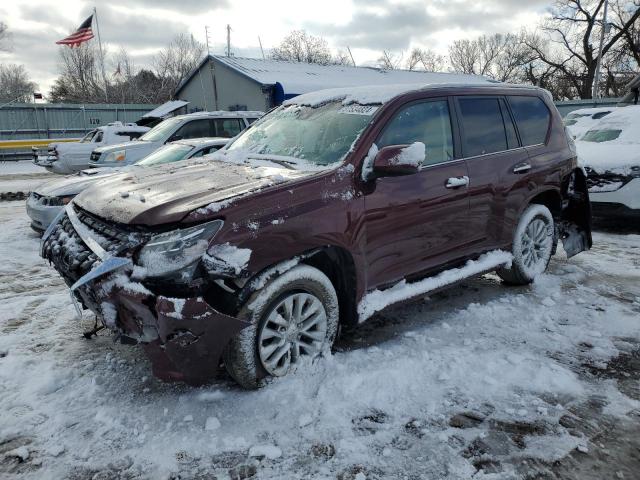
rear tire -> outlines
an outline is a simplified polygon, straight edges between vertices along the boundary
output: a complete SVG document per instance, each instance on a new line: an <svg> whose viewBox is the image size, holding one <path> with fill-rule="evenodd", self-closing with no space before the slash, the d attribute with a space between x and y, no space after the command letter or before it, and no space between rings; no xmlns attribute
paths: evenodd
<svg viewBox="0 0 640 480"><path fill-rule="evenodd" d="M291 371L299 360L305 357L313 359L330 349L336 337L339 319L338 301L336 292L329 278L317 268L301 264L272 279L262 288L251 295L241 309L238 316L250 322L249 326L236 335L225 350L223 355L225 367L230 376L244 388L254 389L263 386L270 377L284 376Z"/></svg>
<svg viewBox="0 0 640 480"><path fill-rule="evenodd" d="M511 267L498 269L497 273L504 282L514 285L526 285L532 283L537 275L541 274L546 270L555 249L556 241L554 221L551 213L546 206L538 204L530 204L522 214L514 234L512 249L513 258Z"/></svg>

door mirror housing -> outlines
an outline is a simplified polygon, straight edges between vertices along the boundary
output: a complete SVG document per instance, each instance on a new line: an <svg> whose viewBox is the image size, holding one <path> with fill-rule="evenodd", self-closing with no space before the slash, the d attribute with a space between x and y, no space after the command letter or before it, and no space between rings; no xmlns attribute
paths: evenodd
<svg viewBox="0 0 640 480"><path fill-rule="evenodd" d="M373 171L377 176L390 176L414 174L419 171L421 165L425 157L425 145L421 142L415 142L409 145L393 145L381 148L374 158Z"/></svg>
<svg viewBox="0 0 640 480"><path fill-rule="evenodd" d="M174 134L168 139L166 143L169 143L175 141L182 140L183 138L183 136L178 134Z"/></svg>

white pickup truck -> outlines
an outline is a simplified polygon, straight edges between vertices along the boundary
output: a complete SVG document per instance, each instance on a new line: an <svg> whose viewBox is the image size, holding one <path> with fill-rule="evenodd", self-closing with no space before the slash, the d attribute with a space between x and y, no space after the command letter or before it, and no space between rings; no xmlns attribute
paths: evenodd
<svg viewBox="0 0 640 480"><path fill-rule="evenodd" d="M124 123L117 121L90 131L79 142L72 142L50 143L46 151L32 147L34 164L41 166L54 173L68 174L80 171L88 167L91 153L95 148L135 140L151 129L139 126L133 123Z"/></svg>

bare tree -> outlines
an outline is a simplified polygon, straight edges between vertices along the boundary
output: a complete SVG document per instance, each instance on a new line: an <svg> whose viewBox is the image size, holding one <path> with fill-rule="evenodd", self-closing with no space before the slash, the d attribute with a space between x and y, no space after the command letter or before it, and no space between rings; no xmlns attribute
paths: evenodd
<svg viewBox="0 0 640 480"><path fill-rule="evenodd" d="M438 72L444 70L444 58L431 50L415 47L411 51L406 63L406 68L409 70L413 70L420 69L431 72Z"/></svg>
<svg viewBox="0 0 640 480"><path fill-rule="evenodd" d="M386 51L383 51L381 55L377 60L378 67L385 70L394 70L400 68L401 62L402 64L403 53L394 53Z"/></svg>
<svg viewBox="0 0 640 480"><path fill-rule="evenodd" d="M92 103L100 102L104 97L104 84L99 71L99 51L95 44L86 42L76 48L60 47L59 52L60 61L59 68L61 74L55 81L50 93L50 100L56 102L69 102Z"/></svg>
<svg viewBox="0 0 640 480"><path fill-rule="evenodd" d="M534 50L541 61L554 68L570 82L579 97L586 99L592 98L592 89L598 58L598 43L603 26L600 17L604 7L605 0L557 0L551 12L551 18L543 24L542 28L547 34L547 42L528 42L528 46ZM602 51L603 56L622 42L629 41L631 45L635 45L634 35L638 28L636 24L640 18L640 3L636 0L618 0L612 4L612 14L609 19L610 27L605 30L605 39ZM553 49L546 45L549 41L553 44Z"/></svg>
<svg viewBox="0 0 640 480"><path fill-rule="evenodd" d="M36 84L29 79L29 76L23 65L7 64L4 65L0 64L0 102L31 102L33 99L33 93L36 88Z"/></svg>
<svg viewBox="0 0 640 480"><path fill-rule="evenodd" d="M449 60L454 71L469 74L484 75L500 81L515 82L522 81L525 76L525 67L537 58L537 54L523 40L525 33L517 35L509 33L505 34L484 35L472 40L467 39L454 41L449 48Z"/></svg>
<svg viewBox="0 0 640 480"><path fill-rule="evenodd" d="M166 99L170 98L178 84L196 67L203 57L205 49L203 44L195 40L192 35L178 34L167 47L160 51L154 60L154 70L156 75L160 80L160 87L159 96Z"/></svg>
<svg viewBox="0 0 640 480"><path fill-rule="evenodd" d="M278 46L272 49L270 56L272 59L310 63L315 63L325 65L333 63L333 58L327 42L324 38L311 35L303 30L294 30L285 37Z"/></svg>

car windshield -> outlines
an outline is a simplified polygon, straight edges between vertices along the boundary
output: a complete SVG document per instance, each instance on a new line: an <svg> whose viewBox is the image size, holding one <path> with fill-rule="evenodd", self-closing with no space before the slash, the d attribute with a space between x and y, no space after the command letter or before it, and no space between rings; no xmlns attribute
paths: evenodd
<svg viewBox="0 0 640 480"><path fill-rule="evenodd" d="M308 162L318 166L327 166L342 161L355 141L370 121L375 108L356 105L343 106L339 101L316 107L302 106L293 104L281 107L265 117L240 136L226 149L230 152L242 151L265 156L288 157L293 165Z"/></svg>
<svg viewBox="0 0 640 480"><path fill-rule="evenodd" d="M149 166L175 162L184 159L194 147L182 144L170 144L164 146L135 163L136 165Z"/></svg>
<svg viewBox="0 0 640 480"><path fill-rule="evenodd" d="M621 135L622 130L618 129L608 129L604 130L589 130L582 138L583 141L600 143L609 141L617 139Z"/></svg>
<svg viewBox="0 0 640 480"><path fill-rule="evenodd" d="M163 121L150 130L142 136L141 135L140 140L149 141L164 141L174 130L182 121L180 118L172 118Z"/></svg>
<svg viewBox="0 0 640 480"><path fill-rule="evenodd" d="M81 143L89 143L95 134L96 134L97 130L93 130L89 132L78 142Z"/></svg>

